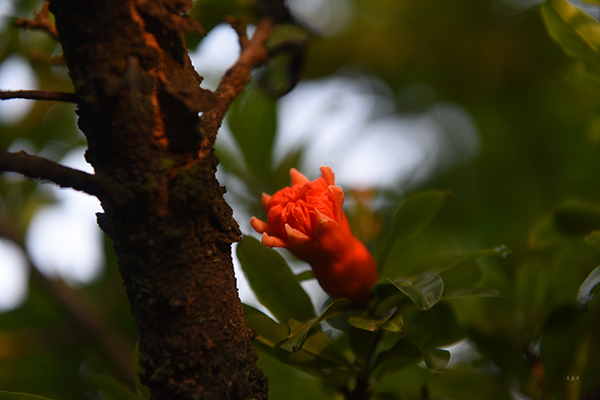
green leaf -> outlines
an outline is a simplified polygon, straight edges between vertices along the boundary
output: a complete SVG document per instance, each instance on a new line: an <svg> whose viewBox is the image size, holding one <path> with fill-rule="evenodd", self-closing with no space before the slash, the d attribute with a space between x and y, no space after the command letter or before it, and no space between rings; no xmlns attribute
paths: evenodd
<svg viewBox="0 0 600 400"><path fill-rule="evenodd" d="M600 24L591 16L581 9L565 0L549 0L541 4L541 11L550 35L560 44L569 55L582 61L588 70L596 75L600 75L600 53L598 49L600 45Z"/></svg>
<svg viewBox="0 0 600 400"><path fill-rule="evenodd" d="M302 322L307 321L315 317L315 313L312 302L281 255L275 251L264 246L257 240L249 236L244 236L243 241L237 245L237 256L241 263L244 272L253 291L260 302L283 324L287 324L291 318Z"/></svg>
<svg viewBox="0 0 600 400"><path fill-rule="evenodd" d="M402 315L398 312L397 312L381 326L381 329L391 332L400 334L404 334L404 321Z"/></svg>
<svg viewBox="0 0 600 400"><path fill-rule="evenodd" d="M456 343L465 338L465 331L456 319L453 308L447 302L443 302L426 312L418 312L413 319L407 322L406 333L406 337L422 348L437 348L446 347Z"/></svg>
<svg viewBox="0 0 600 400"><path fill-rule="evenodd" d="M435 275L420 281L413 285L403 282L398 282L387 279L386 280L392 283L397 289L410 298L413 303L421 310L428 310L440 300L444 290L444 283L442 279L439 275Z"/></svg>
<svg viewBox="0 0 600 400"><path fill-rule="evenodd" d="M242 152L247 165L257 176L267 178L271 176L272 162L272 150L277 127L277 111L276 102L264 93L261 89L254 85L249 85L241 95L236 98L227 114L227 123Z"/></svg>
<svg viewBox="0 0 600 400"><path fill-rule="evenodd" d="M570 199L561 204L556 211L554 215L555 223L562 233L570 235L587 235L596 230L600 230L600 205L577 199Z"/></svg>
<svg viewBox="0 0 600 400"><path fill-rule="evenodd" d="M106 400L138 400L138 396L113 379L103 375L90 375L84 378L84 381L98 389Z"/></svg>
<svg viewBox="0 0 600 400"><path fill-rule="evenodd" d="M399 339L390 350L384 351L379 354L376 359L373 368L375 369L380 368L377 374L377 380L381 379L382 377L399 369L417 364L423 360L422 352L416 344L407 339Z"/></svg>
<svg viewBox="0 0 600 400"><path fill-rule="evenodd" d="M450 197L450 193L445 191L427 191L414 194L406 198L397 211L395 217L392 231L378 258L379 260L378 264L382 269L388 256L392 248L401 243L409 240L415 236L420 232L430 223Z"/></svg>
<svg viewBox="0 0 600 400"><path fill-rule="evenodd" d="M288 336L288 330L287 326L278 323L259 310L246 304L243 304L247 325L256 331L257 335L255 339L269 347L274 348L282 340Z"/></svg>
<svg viewBox="0 0 600 400"><path fill-rule="evenodd" d="M346 299L337 299L330 304L322 313L319 317L310 320L292 329L292 335L285 341L280 344L280 348L293 352L301 349L305 341L310 330L316 326L321 322L328 319L341 314L353 308L352 302Z"/></svg>
<svg viewBox="0 0 600 400"><path fill-rule="evenodd" d="M150 400L151 396L151 393L149 388L141 383L139 376L140 366L139 360L140 354L139 348L137 342L134 350L133 365L135 385L137 391L137 395L140 400Z"/></svg>
<svg viewBox="0 0 600 400"><path fill-rule="evenodd" d="M440 274L444 282L445 293L459 293L472 290L479 284L482 276L482 272L477 260L487 257L501 257L506 258L511 254L509 249L506 246L502 245L495 248L485 249L476 251L464 256L458 257L446 264L440 265L440 268L434 271ZM445 295L444 298L450 298Z"/></svg>
<svg viewBox="0 0 600 400"><path fill-rule="evenodd" d="M314 274L312 270L306 270L308 271L304 271L296 275L296 278L298 282L306 281L307 280L314 279Z"/></svg>
<svg viewBox="0 0 600 400"><path fill-rule="evenodd" d="M273 350L274 356L280 361L287 364L296 365L303 368L315 371L319 371L323 369L336 368L341 366L350 367L349 363L340 351L335 346L333 340L322 331L316 331L305 340L301 349L291 352L282 348L278 345Z"/></svg>
<svg viewBox="0 0 600 400"><path fill-rule="evenodd" d="M600 266L592 271L585 280L581 286L579 290L578 297L578 304L581 309L586 310L590 301L593 300L594 295L600 291L600 286L598 286L600 283Z"/></svg>
<svg viewBox="0 0 600 400"><path fill-rule="evenodd" d="M591 232L588 236L587 235L584 239L585 242L591 246L595 247L598 250L600 250L600 230L599 230Z"/></svg>
<svg viewBox="0 0 600 400"><path fill-rule="evenodd" d="M369 331L374 332L378 331L381 326L387 322L391 315L389 315L381 319L376 318L372 318L365 316L360 315L358 316L353 316L348 319L348 322L354 327L360 329Z"/></svg>
<svg viewBox="0 0 600 400"><path fill-rule="evenodd" d="M398 311L391 313L382 318L376 318L363 315L352 316L347 320L351 325L359 329L375 332L382 329L396 333L402 333L404 324L402 316Z"/></svg>
<svg viewBox="0 0 600 400"><path fill-rule="evenodd" d="M0 391L0 400L51 400L51 399L44 397L36 395L24 393L16 392Z"/></svg>
<svg viewBox="0 0 600 400"><path fill-rule="evenodd" d="M500 295L500 292L494 289L489 288L477 287L466 289L453 291L449 293L443 295L443 299L456 299L460 298L483 297L495 297Z"/></svg>
<svg viewBox="0 0 600 400"><path fill-rule="evenodd" d="M422 348L421 351L423 355L423 359L426 365L430 372L434 375L439 375L447 366L450 360L451 355L449 351L440 349L436 349Z"/></svg>
<svg viewBox="0 0 600 400"><path fill-rule="evenodd" d="M350 327L347 333L348 345L355 358L355 364L362 369L366 369L370 367L373 351L376 347L381 337L381 333Z"/></svg>

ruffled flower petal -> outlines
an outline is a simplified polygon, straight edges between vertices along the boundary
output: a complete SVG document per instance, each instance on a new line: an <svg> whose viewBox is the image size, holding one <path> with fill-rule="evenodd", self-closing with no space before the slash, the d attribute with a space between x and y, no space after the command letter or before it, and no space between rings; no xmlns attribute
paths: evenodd
<svg viewBox="0 0 600 400"><path fill-rule="evenodd" d="M335 185L335 176L331 168L327 166L321 166L320 169L323 178L327 184L328 185Z"/></svg>
<svg viewBox="0 0 600 400"><path fill-rule="evenodd" d="M273 197L265 193L262 193L261 203L264 209L267 210L269 207L270 202L272 198Z"/></svg>
<svg viewBox="0 0 600 400"><path fill-rule="evenodd" d="M290 168L290 173L292 184L292 185L301 184L303 185L310 182L307 177L294 168Z"/></svg>
<svg viewBox="0 0 600 400"><path fill-rule="evenodd" d="M249 223L262 236L262 243L269 247L285 247L296 257L309 263L322 288L333 298L346 298L358 303L365 303L370 298L370 291L378 276L377 267L372 256L365 246L353 235L343 210L344 193L342 189L335 185L335 176L330 167L321 166L321 177L311 182L301 173L295 169L290 170L292 186L284 188L271 196L267 194L262 194L262 204L267 214L267 223L253 216Z"/></svg>
<svg viewBox="0 0 600 400"><path fill-rule="evenodd" d="M249 220L251 225L257 233L264 233L268 231L269 227L268 223L261 220L255 217L253 217Z"/></svg>
<svg viewBox="0 0 600 400"><path fill-rule="evenodd" d="M274 236L269 236L265 231L262 236L262 241L261 239L262 244L266 246L271 248L276 247L285 247L288 245L283 240L279 238Z"/></svg>
<svg viewBox="0 0 600 400"><path fill-rule="evenodd" d="M293 245L305 244L311 241L311 238L307 235L296 229L292 228L289 224L285 224L285 229L288 236L288 241Z"/></svg>

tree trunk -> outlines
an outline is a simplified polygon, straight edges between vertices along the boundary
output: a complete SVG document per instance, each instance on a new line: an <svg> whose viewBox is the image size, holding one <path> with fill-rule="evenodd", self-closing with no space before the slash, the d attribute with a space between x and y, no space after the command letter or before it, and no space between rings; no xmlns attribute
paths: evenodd
<svg viewBox="0 0 600 400"><path fill-rule="evenodd" d="M207 114L222 106L216 94L200 88L201 77L194 71L186 51L182 30L198 30L199 25L184 15L192 2L186 0L51 0L50 5L78 100L79 126L88 139L87 161L91 163L102 186L100 198L105 213L98 214L99 225L113 241L139 335L141 381L151 389L153 399L267 399L267 380L255 364L256 356L251 346L253 332L246 326L242 307L237 292L231 257L231 244L240 239L239 229L223 196L224 190L215 178L217 162L212 146L223 112L212 120L198 117L200 112Z"/></svg>

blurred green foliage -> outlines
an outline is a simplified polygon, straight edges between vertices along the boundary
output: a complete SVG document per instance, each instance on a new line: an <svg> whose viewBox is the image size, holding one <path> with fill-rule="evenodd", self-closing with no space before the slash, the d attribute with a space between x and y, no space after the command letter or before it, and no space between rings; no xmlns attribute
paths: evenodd
<svg viewBox="0 0 600 400"><path fill-rule="evenodd" d="M315 37L306 49L303 79L368 76L382 81L392 95L396 115L417 115L441 101L459 104L477 125L480 147L475 159L440 170L411 187L381 192L372 188L382 203L357 197L347 213L357 235L387 261L379 266L387 280L376 287L381 300L403 295L416 300L427 290L436 301L384 319L358 313L339 321L351 307L338 301L312 315L304 303L298 310L283 309L275 313L288 321L276 321L252 307L245 308L250 325L267 326L272 337L261 335L255 343L260 355L259 363L269 377L271 399L336 399L335 389L348 382L349 359L361 360L361 350L382 328L385 333L374 362L377 399L511 399L511 391L533 399L591 399L600 397L600 304L591 296L598 291L600 189L597 180L600 163L599 29L597 21L565 0L546 1L539 7L506 0L346 0L348 20L334 33ZM95 374L120 376L101 348L80 330L38 280L31 278L28 300L16 310L0 315L0 390L28 392L56 399L96 398L97 392L82 377ZM235 202L248 214L261 215L260 193L272 193L289 183L288 169L301 163L303 147L274 158L273 147L277 137L277 102L252 85L233 105L227 121L242 157L222 145L217 148L223 172L245 184ZM0 146L5 149L24 137L37 153L51 154L55 160L85 141L77 131L72 105L36 102L27 117L14 124L0 123ZM65 69L54 57L60 54L59 46L44 33L13 28L10 18L0 31L0 63L16 53L28 60L42 90L71 91ZM115 260L106 243L107 264L101 277L92 284L75 290L106 324L122 334L132 353L136 336ZM0 178L0 225L22 244L31 215L53 200L31 182ZM450 190L453 195L433 219L395 218L404 225L426 220L419 234L386 246L386 239L405 228L394 224L394 213L408 190ZM236 15L249 22L256 21L254 1L197 0L192 13L208 31L223 21L225 15ZM13 0L14 17L26 17L41 7L41 0ZM502 243L512 249L512 257L479 257L477 249L494 249ZM319 316L350 334L330 338L320 326ZM303 349L293 353L281 347L290 334ZM437 271L443 282L442 292L437 278L410 281L428 271ZM267 307L277 301L259 294L275 284L254 288ZM462 350L451 349L450 365L444 349L464 338ZM436 205L435 196L416 203L416 211L429 201ZM597 2L587 1L590 11L600 14ZM202 38L190 37L193 48ZM293 275L282 272L291 286ZM334 11L336 2L323 0Z"/></svg>

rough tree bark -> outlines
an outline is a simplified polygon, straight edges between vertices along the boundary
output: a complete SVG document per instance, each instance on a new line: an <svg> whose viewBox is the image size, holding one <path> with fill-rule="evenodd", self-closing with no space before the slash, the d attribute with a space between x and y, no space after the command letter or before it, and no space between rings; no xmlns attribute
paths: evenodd
<svg viewBox="0 0 600 400"><path fill-rule="evenodd" d="M215 178L217 163L212 144L228 104L247 83L249 70L265 60L264 46L271 24L268 20L260 23L253 40L242 38L243 51L239 62L226 76L215 93L200 88L201 79L194 70L187 55L182 30L200 30L199 24L185 16L192 0L50 0L50 6L78 101L79 126L89 140L86 158L95 169L94 190L101 201L105 213L97 215L99 224L112 240L139 334L141 381L151 389L153 399L262 399L267 397L267 380L255 364L256 356L251 346L253 333L246 325L237 292L231 257L231 244L240 239L239 229L223 196L224 190Z"/></svg>

